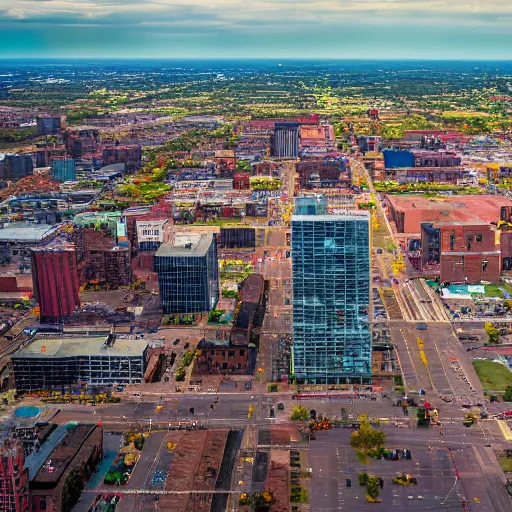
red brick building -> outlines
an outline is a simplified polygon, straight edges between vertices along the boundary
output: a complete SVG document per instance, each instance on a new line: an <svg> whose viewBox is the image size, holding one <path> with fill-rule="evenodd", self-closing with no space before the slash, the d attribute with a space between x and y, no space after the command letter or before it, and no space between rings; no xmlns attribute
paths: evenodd
<svg viewBox="0 0 512 512"><path fill-rule="evenodd" d="M440 228L440 279L444 282L458 282L477 283L481 281L488 281L492 283L499 283L501 268L501 254L499 240L495 227L483 222L479 223L439 223L433 226Z"/></svg>
<svg viewBox="0 0 512 512"><path fill-rule="evenodd" d="M29 480L28 469L24 468L24 460L23 447L11 441L6 441L0 448L0 510L6 512L28 512L32 510L30 501L29 488Z"/></svg>
<svg viewBox="0 0 512 512"><path fill-rule="evenodd" d="M245 346L234 346L230 345L228 340L218 340L210 341L204 340L199 343L197 347L200 351L194 363L194 375L222 374L250 375L254 370L256 355L256 348L252 348Z"/></svg>

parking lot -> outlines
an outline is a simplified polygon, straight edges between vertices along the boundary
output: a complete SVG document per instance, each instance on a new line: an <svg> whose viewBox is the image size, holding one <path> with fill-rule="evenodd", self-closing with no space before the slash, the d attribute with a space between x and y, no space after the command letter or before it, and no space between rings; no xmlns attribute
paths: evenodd
<svg viewBox="0 0 512 512"><path fill-rule="evenodd" d="M387 435L386 449L411 449L412 460L373 460L367 465L359 463L354 451L350 446L350 429L335 429L317 435L317 439L310 444L309 463L312 469L312 477L310 485L311 512L374 510L375 505L367 503L364 488L358 485L358 473L367 472L383 479L384 485L381 491L383 510L433 510L438 509L451 511L462 510L464 501L472 504L468 510L501 511L509 499L499 475L491 466L492 460L483 444L474 443L471 437L462 437L458 428L449 441L432 437L436 432L432 429L394 429L390 426L384 428ZM392 483L392 478L402 472L417 478L417 485L401 486ZM351 486L347 486L347 480L351 480Z"/></svg>

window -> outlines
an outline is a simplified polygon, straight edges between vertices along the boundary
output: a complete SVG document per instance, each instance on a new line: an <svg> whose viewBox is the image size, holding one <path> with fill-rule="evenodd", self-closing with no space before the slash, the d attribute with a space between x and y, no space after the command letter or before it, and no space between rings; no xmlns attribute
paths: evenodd
<svg viewBox="0 0 512 512"><path fill-rule="evenodd" d="M483 260L482 263L482 272L486 272L487 270L488 265L488 261L487 260Z"/></svg>
<svg viewBox="0 0 512 512"><path fill-rule="evenodd" d="M483 238L483 235L482 234L478 234L477 236L476 234L476 242L482 242Z"/></svg>
<svg viewBox="0 0 512 512"><path fill-rule="evenodd" d="M453 251L455 246L455 234L453 231L450 235L450 251Z"/></svg>

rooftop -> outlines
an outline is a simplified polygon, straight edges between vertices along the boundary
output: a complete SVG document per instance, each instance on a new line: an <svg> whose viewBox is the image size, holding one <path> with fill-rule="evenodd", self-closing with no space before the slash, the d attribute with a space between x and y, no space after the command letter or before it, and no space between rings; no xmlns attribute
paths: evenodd
<svg viewBox="0 0 512 512"><path fill-rule="evenodd" d="M30 242L37 242L42 240L49 235L60 230L60 225L36 224L23 224L14 224L0 229L0 241L11 241L16 240Z"/></svg>
<svg viewBox="0 0 512 512"><path fill-rule="evenodd" d="M132 339L116 338L114 343L107 346L108 336L88 336L84 334L83 336L70 337L52 337L36 336L31 343L26 346L12 355L12 359L43 359L53 357L102 356L106 356L141 357L148 344L147 340L139 339Z"/></svg>
<svg viewBox="0 0 512 512"><path fill-rule="evenodd" d="M471 222L482 221L486 223L497 222L500 218L500 210L502 206L512 206L512 200L503 196L480 195L451 196L428 198L415 195L408 195L392 196L388 195L387 200L395 210L405 212L404 227L404 233L420 233L422 222Z"/></svg>
<svg viewBox="0 0 512 512"><path fill-rule="evenodd" d="M175 256L189 256L191 257L204 256L207 252L213 241L213 233L210 232L206 233L193 233L182 235L175 235L174 243L162 244L154 256L158 257Z"/></svg>
<svg viewBox="0 0 512 512"><path fill-rule="evenodd" d="M347 211L346 213L333 215L292 215L292 222L298 222L313 221L317 222L336 221L358 220L367 221L369 220L369 213L365 211Z"/></svg>

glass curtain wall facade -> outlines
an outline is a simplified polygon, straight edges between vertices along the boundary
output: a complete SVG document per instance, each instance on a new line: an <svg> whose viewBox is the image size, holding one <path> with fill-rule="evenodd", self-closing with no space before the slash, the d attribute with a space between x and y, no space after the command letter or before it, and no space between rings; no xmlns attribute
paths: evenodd
<svg viewBox="0 0 512 512"><path fill-rule="evenodd" d="M370 282L369 215L365 212L357 212L345 215L293 215L292 221L293 307L293 346L292 375L298 383L334 384L350 382L369 382L371 378L371 336L369 320Z"/></svg>
<svg viewBox="0 0 512 512"><path fill-rule="evenodd" d="M180 254L180 255L167 254L165 245L155 254L155 267L158 277L161 300L164 314L189 313L201 313L210 311L215 305L219 298L219 277L216 242L214 237L212 242L205 253L199 254L193 252L189 255Z"/></svg>
<svg viewBox="0 0 512 512"><path fill-rule="evenodd" d="M274 133L272 137L271 152L273 157L286 158L297 158L299 154L299 124L293 123L276 123Z"/></svg>

